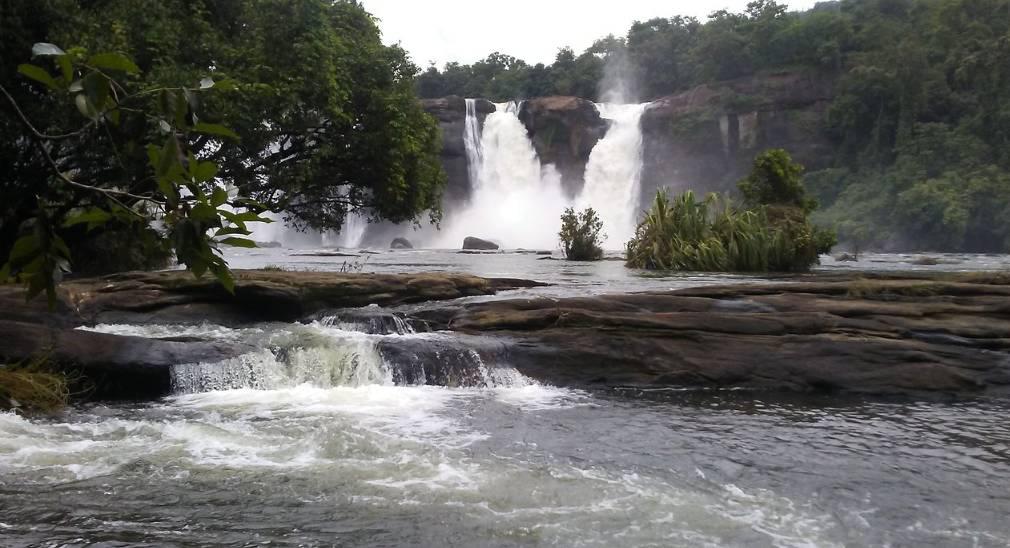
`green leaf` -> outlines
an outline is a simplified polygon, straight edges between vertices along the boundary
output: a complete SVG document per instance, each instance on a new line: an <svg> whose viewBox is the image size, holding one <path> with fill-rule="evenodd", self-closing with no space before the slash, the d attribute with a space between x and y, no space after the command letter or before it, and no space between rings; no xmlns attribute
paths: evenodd
<svg viewBox="0 0 1010 548"><path fill-rule="evenodd" d="M60 236L53 234L51 241L51 246L60 254L61 260L57 260L57 267L64 271L69 271L69 262L66 260L71 256L71 252L65 242Z"/></svg>
<svg viewBox="0 0 1010 548"><path fill-rule="evenodd" d="M209 89L214 87L215 83L213 79L209 77L204 77L206 78L201 79L199 85L200 89Z"/></svg>
<svg viewBox="0 0 1010 548"><path fill-rule="evenodd" d="M230 270L226 266L222 267L213 268L214 275L222 285L229 293L234 294L235 290L235 280Z"/></svg>
<svg viewBox="0 0 1010 548"><path fill-rule="evenodd" d="M108 222L113 217L110 213L97 207L93 207L78 214L68 217L63 224L64 227L69 227L84 223L88 224L87 230L89 231Z"/></svg>
<svg viewBox="0 0 1010 548"><path fill-rule="evenodd" d="M228 194L227 190L223 187L215 187L211 199L211 206L218 207L222 205L227 202L228 198ZM215 164L215 172L217 167Z"/></svg>
<svg viewBox="0 0 1010 548"><path fill-rule="evenodd" d="M220 229L215 233L215 237L219 237L224 236L237 234L240 235L250 235L251 231L243 228L237 227L226 227Z"/></svg>
<svg viewBox="0 0 1010 548"><path fill-rule="evenodd" d="M73 70L73 64L69 55L63 55L57 58L57 63L60 67L63 79L66 84L70 84L72 82L74 73Z"/></svg>
<svg viewBox="0 0 1010 548"><path fill-rule="evenodd" d="M34 44L32 48L32 56L61 56L66 55L66 52L54 44L48 43L40 42Z"/></svg>
<svg viewBox="0 0 1010 548"><path fill-rule="evenodd" d="M30 64L22 64L18 66L18 72L29 78L30 78L45 85L52 90L58 90L59 86L55 79L44 69L38 66Z"/></svg>
<svg viewBox="0 0 1010 548"><path fill-rule="evenodd" d="M233 223L243 225L247 222L260 222L269 223L273 222L271 219L259 216L257 213L249 211L240 213L236 213L225 211L221 211L221 215Z"/></svg>
<svg viewBox="0 0 1010 548"><path fill-rule="evenodd" d="M219 168L216 163L209 161L205 162L196 162L191 164L192 168L192 176L196 181L200 183L212 180L218 172ZM225 193L225 199L227 199L227 193ZM221 204L213 204L216 206Z"/></svg>
<svg viewBox="0 0 1010 548"><path fill-rule="evenodd" d="M95 108L97 116L97 111L103 110L110 93L110 79L102 74L97 72L91 72L84 77L82 81L84 92L87 96L88 102Z"/></svg>
<svg viewBox="0 0 1010 548"><path fill-rule="evenodd" d="M205 203L199 203L194 206L190 212L189 217L199 221L216 223L219 227L220 223L220 220L217 209Z"/></svg>
<svg viewBox="0 0 1010 548"><path fill-rule="evenodd" d="M139 67L124 55L117 53L99 53L88 59L87 64L99 68L124 72L130 74L136 74L140 72Z"/></svg>
<svg viewBox="0 0 1010 548"><path fill-rule="evenodd" d="M77 94L75 97L75 103L81 114L88 118L93 120L97 118L99 112L84 94Z"/></svg>
<svg viewBox="0 0 1010 548"><path fill-rule="evenodd" d="M9 257L9 261L14 264L22 263L26 259L35 255L40 251L40 242L36 234L32 233L21 237L15 243L11 250Z"/></svg>
<svg viewBox="0 0 1010 548"><path fill-rule="evenodd" d="M242 238L229 237L218 241L222 244L231 246L235 247L250 248L258 248L257 244L253 241L248 239Z"/></svg>
<svg viewBox="0 0 1010 548"><path fill-rule="evenodd" d="M239 140L239 136L231 130L224 126L219 124L212 124L201 122L194 125L193 129L195 132L238 140Z"/></svg>

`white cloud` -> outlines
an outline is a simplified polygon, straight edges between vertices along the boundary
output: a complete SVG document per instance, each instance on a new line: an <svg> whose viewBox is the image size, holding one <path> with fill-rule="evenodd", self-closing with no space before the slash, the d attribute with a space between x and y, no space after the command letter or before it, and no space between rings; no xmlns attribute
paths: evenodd
<svg viewBox="0 0 1010 548"><path fill-rule="evenodd" d="M416 63L423 67L434 61L439 67L447 61L474 62L494 51L510 54L532 63L551 63L559 47L569 46L579 53L597 39L609 34L624 35L635 20L682 15L691 15L703 19L712 12L721 9L742 12L749 0L703 0L689 1L649 0L619 0L605 3L601 2L569 0L512 0L491 2L484 0L362 0L365 8L379 19L385 43L399 43L409 52ZM806 9L813 6L816 0L794 0L785 2L791 9Z"/></svg>

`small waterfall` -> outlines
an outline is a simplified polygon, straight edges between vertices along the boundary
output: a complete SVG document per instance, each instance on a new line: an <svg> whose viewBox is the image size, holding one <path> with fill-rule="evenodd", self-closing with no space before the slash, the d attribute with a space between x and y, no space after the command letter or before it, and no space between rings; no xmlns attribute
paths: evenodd
<svg viewBox="0 0 1010 548"><path fill-rule="evenodd" d="M468 172L470 185L474 186L479 176L480 167L483 161L483 150L481 146L481 130L476 108L476 99L465 99L466 113L464 133L464 142L467 158Z"/></svg>
<svg viewBox="0 0 1010 548"><path fill-rule="evenodd" d="M599 214L604 226L603 231L608 235L603 245L607 249L623 249L626 242L633 237L640 200L640 178L642 166L642 144L643 140L640 121L647 105L643 104L634 105L598 104L598 108L602 117L611 121L611 126L605 135L592 150L586 167L584 187L577 200L578 208L593 207Z"/></svg>
<svg viewBox="0 0 1010 548"><path fill-rule="evenodd" d="M305 384L321 388L379 385L430 385L479 388L522 386L534 383L507 364L508 351L501 342L493 339L434 333L415 334L414 327L398 316L386 314L384 319L374 315L372 325L367 322L368 315L343 314L323 318L311 324L291 326L281 330L265 332L260 328L230 332L249 342L257 342L258 349L236 357L213 363L192 363L175 365L171 372L173 391L180 394L246 388L269 390L288 388ZM395 334L376 335L354 330L357 326L370 331Z"/></svg>
<svg viewBox="0 0 1010 548"><path fill-rule="evenodd" d="M551 249L556 247L560 215L568 204L562 192L560 175L553 165L542 166L525 127L518 117L519 103L496 104L496 111L486 117L479 141L472 138L476 131L476 115L467 120L465 140L468 158L474 160L473 190L469 204L463 209L447 215L445 226L434 243L439 247L458 248L466 236L476 236L499 241L506 248L524 248Z"/></svg>

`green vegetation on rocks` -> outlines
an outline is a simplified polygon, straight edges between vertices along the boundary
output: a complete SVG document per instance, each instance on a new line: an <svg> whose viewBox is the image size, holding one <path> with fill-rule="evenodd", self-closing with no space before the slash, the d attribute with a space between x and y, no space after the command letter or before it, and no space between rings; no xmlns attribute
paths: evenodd
<svg viewBox="0 0 1010 548"><path fill-rule="evenodd" d="M0 411L9 410L34 413L51 413L57 411L66 405L70 396L66 374L47 370L45 359L36 359L22 364L0 364Z"/></svg>
<svg viewBox="0 0 1010 548"><path fill-rule="evenodd" d="M743 207L736 207L728 197L712 194L699 201L691 190L671 200L663 190L659 191L651 207L637 228L635 236L627 245L627 263L629 267L664 270L735 272L782 272L805 271L818 262L820 253L826 253L834 243L834 235L813 225L808 218L817 203L808 197L800 180L802 169L783 150L771 150L757 157L751 174L738 185L744 198Z"/></svg>
<svg viewBox="0 0 1010 548"><path fill-rule="evenodd" d="M559 236L565 256L569 260L585 261L598 260L602 258L603 252L601 245L601 232L603 225L595 210L590 207L579 213L569 206L561 216L562 226Z"/></svg>

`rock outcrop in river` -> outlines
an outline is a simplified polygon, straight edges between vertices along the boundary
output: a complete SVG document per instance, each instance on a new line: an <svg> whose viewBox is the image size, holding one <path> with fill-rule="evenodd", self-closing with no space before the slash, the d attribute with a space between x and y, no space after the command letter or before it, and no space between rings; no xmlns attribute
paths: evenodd
<svg viewBox="0 0 1010 548"><path fill-rule="evenodd" d="M0 363L15 363L39 356L91 382L97 397L134 399L165 396L170 390L170 367L178 364L221 361L253 350L249 346L184 338L153 339L98 333L74 328L104 323L145 324L208 324L237 325L263 321L295 322L325 310L379 305L386 306L493 294L501 290L543 285L523 280L481 278L464 274L432 273L399 275L237 270L234 296L209 277L198 279L184 271L126 273L98 278L67 281L59 289L60 298L52 311L41 298L25 303L22 288L0 285L0 304L5 312L0 322Z"/></svg>
<svg viewBox="0 0 1010 548"><path fill-rule="evenodd" d="M1010 277L979 275L950 279L836 279L824 281L697 288L666 293L609 295L579 298L503 300L435 309L418 315L439 327L467 333L495 333L518 341L510 350L511 363L525 374L549 383L587 387L597 386L738 388L801 391L832 391L881 395L929 392L963 393L987 391L1010 392Z"/></svg>
<svg viewBox="0 0 1010 548"><path fill-rule="evenodd" d="M225 324L308 321L333 312L344 322L377 325L385 321L447 332L437 337L384 337L378 350L399 372L424 371L423 375L399 375L406 382L464 378L476 355L490 367L507 366L549 384L583 387L694 388L841 392L880 395L1010 393L1010 277L996 274L861 278L819 274L787 282L694 288L672 292L460 302L457 298L541 285L534 282L443 273L390 275L301 272L238 271L234 297L209 280L194 280L187 272L130 273L64 283L58 308L50 312L40 300L25 304L18 288L0 288L0 300L7 314L0 321L0 360L18 360L40 354L97 382L100 397L146 398L169 392L171 366L197 362L208 365L252 351L248 344L175 337L151 339L97 333L72 328L96 323Z"/></svg>

